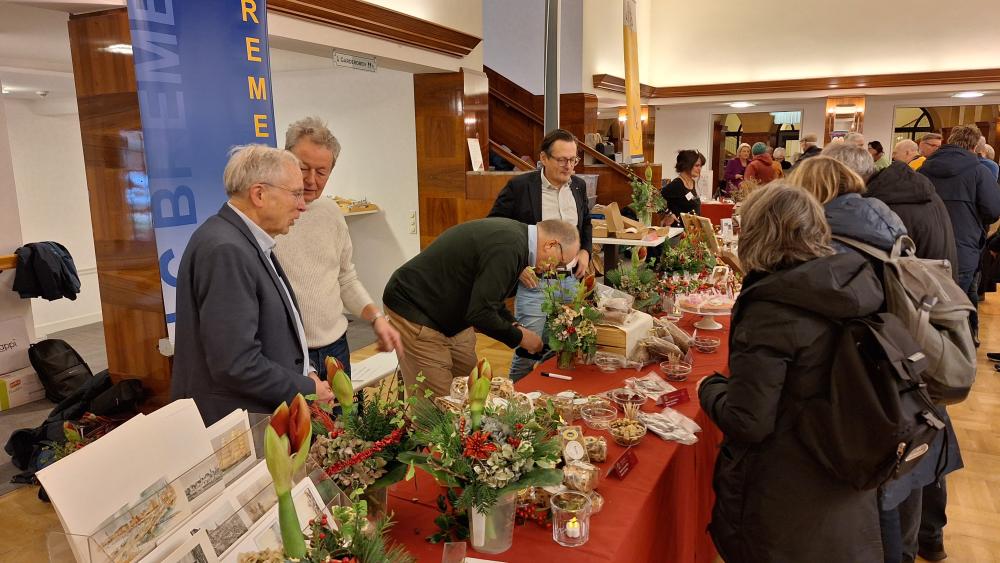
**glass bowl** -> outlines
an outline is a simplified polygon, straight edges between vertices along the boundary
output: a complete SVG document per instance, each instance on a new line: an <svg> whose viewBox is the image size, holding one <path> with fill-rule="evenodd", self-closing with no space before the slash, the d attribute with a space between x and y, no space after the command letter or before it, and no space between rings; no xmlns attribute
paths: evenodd
<svg viewBox="0 0 1000 563"><path fill-rule="evenodd" d="M601 372L610 373L617 371L621 366L621 365L617 358L609 356L598 356L595 360L595 364Z"/></svg>
<svg viewBox="0 0 1000 563"><path fill-rule="evenodd" d="M610 396L613 402L616 403L623 411L626 404L634 404L640 406L647 400L646 396L636 391L625 388L621 388L611 391Z"/></svg>
<svg viewBox="0 0 1000 563"><path fill-rule="evenodd" d="M667 361L659 363L659 365L667 380L676 382L685 381L692 370L691 364L678 361Z"/></svg>
<svg viewBox="0 0 1000 563"><path fill-rule="evenodd" d="M600 406L585 406L582 410L582 417L588 427L594 430L604 430L608 428L608 424L613 420L617 418L617 412L613 409Z"/></svg>
<svg viewBox="0 0 1000 563"><path fill-rule="evenodd" d="M638 444L645 435L647 431L646 426L637 420L633 420L623 418L610 422L608 430L614 440L619 446L626 447L630 447Z"/></svg>
<svg viewBox="0 0 1000 563"><path fill-rule="evenodd" d="M712 353L716 352L720 345L720 339L713 337L705 337L699 336L694 338L693 346L698 352L707 353Z"/></svg>

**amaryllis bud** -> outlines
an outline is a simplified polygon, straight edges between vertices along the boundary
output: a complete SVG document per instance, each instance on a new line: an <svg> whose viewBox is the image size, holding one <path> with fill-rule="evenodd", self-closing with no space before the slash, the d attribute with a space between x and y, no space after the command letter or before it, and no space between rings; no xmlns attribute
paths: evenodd
<svg viewBox="0 0 1000 563"><path fill-rule="evenodd" d="M311 427L310 414L308 404L301 394L297 394L293 400L289 409L288 432L290 443L290 447L289 454L293 454L301 449L305 445L308 450L307 442L311 436Z"/></svg>
<svg viewBox="0 0 1000 563"><path fill-rule="evenodd" d="M491 380L483 377L477 379L475 385L469 389L469 400L471 424L473 431L478 430L486 401L491 389Z"/></svg>
<svg viewBox="0 0 1000 563"><path fill-rule="evenodd" d="M344 416L350 416L354 410L354 390L349 376L342 370L336 372L331 381L332 390L341 406Z"/></svg>
<svg viewBox="0 0 1000 563"><path fill-rule="evenodd" d="M646 247L639 247L638 252L637 250L638 257L640 261L644 261L646 258L648 253Z"/></svg>
<svg viewBox="0 0 1000 563"><path fill-rule="evenodd" d="M344 366L337 358L330 356L326 356L325 360L324 360L327 377L327 381L332 381L336 373L344 370Z"/></svg>
<svg viewBox="0 0 1000 563"><path fill-rule="evenodd" d="M596 278L594 274L589 274L584 278L583 282L587 293L590 293L594 289L596 282Z"/></svg>

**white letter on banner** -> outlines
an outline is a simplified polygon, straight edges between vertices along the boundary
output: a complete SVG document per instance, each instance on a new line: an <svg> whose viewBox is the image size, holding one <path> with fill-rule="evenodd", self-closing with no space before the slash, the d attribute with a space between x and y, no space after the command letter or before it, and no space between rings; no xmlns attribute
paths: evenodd
<svg viewBox="0 0 1000 563"><path fill-rule="evenodd" d="M164 0L163 11L156 11L156 0L136 0L133 4L133 9L129 10L129 14L131 19L139 21L147 21L170 25L174 24L172 5L172 0ZM147 4L153 4L151 8ZM135 32L133 29L133 36Z"/></svg>
<svg viewBox="0 0 1000 563"><path fill-rule="evenodd" d="M180 73L173 73L157 72L158 69L178 67L179 63L179 58L178 54L168 49L161 47L156 43L168 45L177 45L177 39L176 35L138 30L133 29L134 47L138 50L142 50L157 54L159 58L136 63L136 77L138 82L154 82L181 83Z"/></svg>
<svg viewBox="0 0 1000 563"><path fill-rule="evenodd" d="M171 101L169 94L162 92L150 92L142 90L138 93L141 108L146 112L141 116L148 126L163 129L184 129L186 125L184 99L182 90L173 93L175 99ZM152 103L147 98L151 95L156 96ZM151 110L159 110L155 114Z"/></svg>

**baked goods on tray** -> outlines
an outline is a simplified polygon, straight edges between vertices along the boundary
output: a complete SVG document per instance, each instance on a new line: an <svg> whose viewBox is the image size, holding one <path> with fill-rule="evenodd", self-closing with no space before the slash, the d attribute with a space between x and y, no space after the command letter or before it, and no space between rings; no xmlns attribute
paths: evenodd
<svg viewBox="0 0 1000 563"><path fill-rule="evenodd" d="M730 312L734 303L734 299L720 294L715 295L709 294L690 294L682 298L679 304L681 308L698 313L715 314L722 314Z"/></svg>

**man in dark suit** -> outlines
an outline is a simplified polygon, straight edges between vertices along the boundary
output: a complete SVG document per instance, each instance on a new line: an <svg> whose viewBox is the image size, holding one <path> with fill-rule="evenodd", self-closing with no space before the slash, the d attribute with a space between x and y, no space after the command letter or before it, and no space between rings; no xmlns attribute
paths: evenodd
<svg viewBox="0 0 1000 563"><path fill-rule="evenodd" d="M579 232L580 248L574 263L569 264L573 274L565 282L568 288L585 275L589 264L592 245L592 227L584 180L572 175L580 160L577 154L577 140L573 134L563 129L556 129L546 135L540 147L541 170L522 174L510 180L497 197L488 217L506 217L530 225L549 219L561 220L576 226ZM515 304L515 316L519 324L539 334L543 334L546 318L541 308L544 297L542 286L556 281L552 279L540 279L530 265L521 272ZM516 381L531 371L540 357L520 347L515 350L510 369L510 377Z"/></svg>
<svg viewBox="0 0 1000 563"><path fill-rule="evenodd" d="M320 380L309 363L304 332L295 296L277 259L273 255L274 237L287 231L305 208L303 182L298 160L292 153L261 145L235 147L223 174L228 200L218 214L206 220L193 234L182 257L177 278L177 325L171 394L173 399L193 397L207 426L237 409L270 414L283 401L290 401L297 393L317 395L317 400L328 401L333 397L328 383Z"/></svg>

